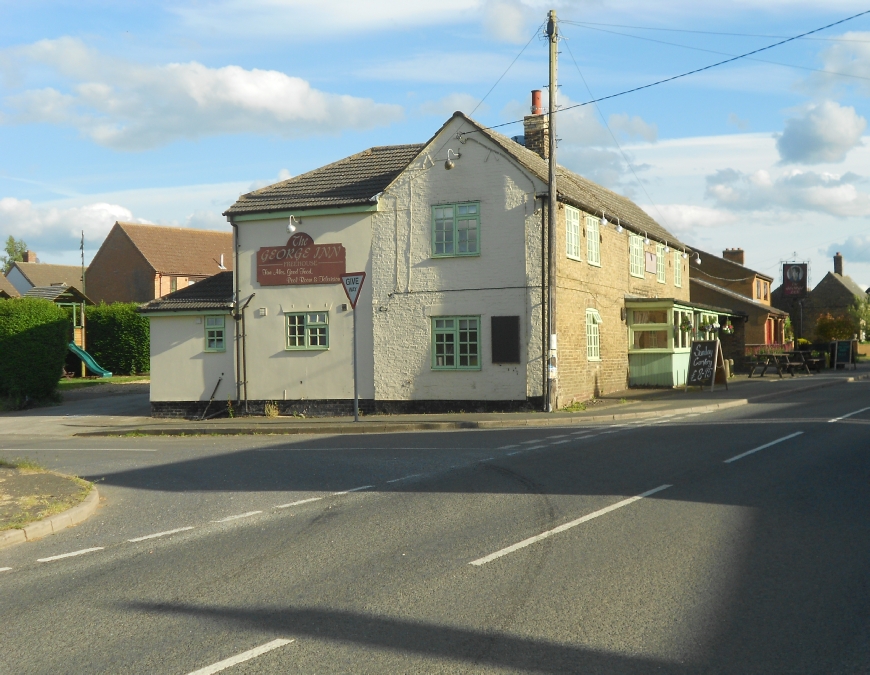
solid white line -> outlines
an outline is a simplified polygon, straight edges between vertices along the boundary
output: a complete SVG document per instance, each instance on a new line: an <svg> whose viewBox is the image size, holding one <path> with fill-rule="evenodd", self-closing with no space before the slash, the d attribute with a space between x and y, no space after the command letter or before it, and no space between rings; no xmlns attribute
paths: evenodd
<svg viewBox="0 0 870 675"><path fill-rule="evenodd" d="M386 483L394 483L398 482L412 478L421 476L424 474L413 474L399 478L386 481Z"/></svg>
<svg viewBox="0 0 870 675"><path fill-rule="evenodd" d="M146 540L160 537L173 534L180 532L190 530L195 528L192 526L187 526L167 531L161 532L140 537L128 540L128 542L138 542Z"/></svg>
<svg viewBox="0 0 870 675"><path fill-rule="evenodd" d="M634 502L671 487L673 485L665 484L636 496L626 499L567 523L529 538L518 543L500 550L482 558L472 561L470 565L481 566L498 558L526 547L537 542L591 520L628 505Z"/></svg>
<svg viewBox="0 0 870 675"><path fill-rule="evenodd" d="M274 507L281 509L299 505L316 501L323 499L323 497L312 497L314 498L309 498L281 505Z"/></svg>
<svg viewBox="0 0 870 675"><path fill-rule="evenodd" d="M60 559L77 556L104 549L104 547L94 547L73 552L54 556L46 558L41 559L37 559L37 562L48 562Z"/></svg>
<svg viewBox="0 0 870 675"><path fill-rule="evenodd" d="M550 443L550 445L564 444L567 443L572 442L569 440L563 440L559 441L555 441Z"/></svg>
<svg viewBox="0 0 870 675"><path fill-rule="evenodd" d="M226 522L238 519L249 517L258 514L262 513L261 509L256 511L253 511L242 514L230 516L222 519L212 521L210 522L219 523Z"/></svg>
<svg viewBox="0 0 870 675"><path fill-rule="evenodd" d="M532 440L521 442L521 445L526 445L540 442L540 439L534 439L536 440Z"/></svg>
<svg viewBox="0 0 870 675"><path fill-rule="evenodd" d="M536 446L531 446L525 449L527 450L531 450L540 449L546 447L543 445L534 445Z"/></svg>
<svg viewBox="0 0 870 675"><path fill-rule="evenodd" d="M508 445L502 446L496 449L501 450L511 449L517 447L519 446L515 444L513 445Z"/></svg>
<svg viewBox="0 0 870 675"><path fill-rule="evenodd" d="M569 436L566 434L564 435L556 435L548 437L548 439L555 439L562 438L566 438Z"/></svg>
<svg viewBox="0 0 870 675"><path fill-rule="evenodd" d="M803 431L799 431L794 433L745 452L726 460L722 463L730 463L752 454L756 452L767 448L790 439L803 434Z"/></svg>
<svg viewBox="0 0 870 675"><path fill-rule="evenodd" d="M332 493L333 496L349 494L350 493L368 489L375 487L372 485L365 485L367 486L362 486L344 491Z"/></svg>
<svg viewBox="0 0 870 675"><path fill-rule="evenodd" d="M12 570L14 568L8 567L3 567L5 568L0 568L0 572L3 572Z"/></svg>
<svg viewBox="0 0 870 675"><path fill-rule="evenodd" d="M520 451L516 451L508 453L507 452L507 456L512 456L520 454L524 451L521 450Z"/></svg>
<svg viewBox="0 0 870 675"><path fill-rule="evenodd" d="M578 436L573 440L577 440L593 437L597 434L586 434L588 435ZM612 432L606 432L609 433L614 433Z"/></svg>
<svg viewBox="0 0 870 675"><path fill-rule="evenodd" d="M479 460L477 461L482 462L491 461L495 459L494 457L491 457L487 458Z"/></svg>
<svg viewBox="0 0 870 675"><path fill-rule="evenodd" d="M275 649L295 641L294 640L282 639L277 639L255 648L206 667L189 673L188 675L212 675L240 663L250 660Z"/></svg>
<svg viewBox="0 0 870 675"><path fill-rule="evenodd" d="M870 407L865 407L865 408L849 413L840 417L835 418L828 420L829 423L833 423L861 413L870 410Z"/></svg>

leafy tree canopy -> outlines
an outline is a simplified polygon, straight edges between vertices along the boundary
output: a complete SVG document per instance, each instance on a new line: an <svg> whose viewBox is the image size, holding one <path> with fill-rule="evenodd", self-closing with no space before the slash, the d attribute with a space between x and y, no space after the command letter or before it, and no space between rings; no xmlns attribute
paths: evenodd
<svg viewBox="0 0 870 675"><path fill-rule="evenodd" d="M15 240L11 234L6 241L4 249L6 255L0 255L0 264L2 264L4 274L8 273L14 262L21 262L24 258L24 254L27 250L27 244L21 239Z"/></svg>

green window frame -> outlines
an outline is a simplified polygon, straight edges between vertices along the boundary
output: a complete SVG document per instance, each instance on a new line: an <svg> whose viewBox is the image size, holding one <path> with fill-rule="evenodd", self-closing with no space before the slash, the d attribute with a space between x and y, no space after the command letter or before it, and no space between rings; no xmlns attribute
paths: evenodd
<svg viewBox="0 0 870 675"><path fill-rule="evenodd" d="M432 209L432 257L453 257L480 256L480 202L463 202L461 203L434 205Z"/></svg>
<svg viewBox="0 0 870 675"><path fill-rule="evenodd" d="M656 275L658 283L666 284L666 273L664 244L656 244Z"/></svg>
<svg viewBox="0 0 870 675"><path fill-rule="evenodd" d="M674 286L678 288L682 288L682 260L681 255L678 251L674 251L673 255L674 275Z"/></svg>
<svg viewBox="0 0 870 675"><path fill-rule="evenodd" d="M629 234L630 271L630 275L636 277L643 278L645 264L643 239L639 235L633 234Z"/></svg>
<svg viewBox="0 0 870 675"><path fill-rule="evenodd" d="M598 311L591 308L587 308L585 313L586 323L587 357L587 361L601 361L600 350L600 325L602 322L601 317Z"/></svg>
<svg viewBox="0 0 870 675"><path fill-rule="evenodd" d="M566 206L565 210L566 218L566 255L569 259L580 260L580 211L574 207Z"/></svg>
<svg viewBox="0 0 870 675"><path fill-rule="evenodd" d="M225 316L206 316L204 320L205 336L205 352L224 352L226 348L225 333Z"/></svg>
<svg viewBox="0 0 870 675"><path fill-rule="evenodd" d="M316 312L285 313L285 350L314 350L323 351L329 349L329 312L315 311Z"/></svg>
<svg viewBox="0 0 870 675"><path fill-rule="evenodd" d="M432 370L481 370L480 335L480 316L439 316L431 318L432 350Z"/></svg>
<svg viewBox="0 0 870 675"><path fill-rule="evenodd" d="M600 240L599 219L593 216L587 215L585 219L587 246L587 260L590 265L601 266L600 255Z"/></svg>

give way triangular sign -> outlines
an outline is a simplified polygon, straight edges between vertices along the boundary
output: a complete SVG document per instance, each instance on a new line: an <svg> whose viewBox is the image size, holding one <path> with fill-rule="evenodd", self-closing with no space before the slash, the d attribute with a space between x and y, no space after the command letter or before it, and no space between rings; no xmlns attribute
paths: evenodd
<svg viewBox="0 0 870 675"><path fill-rule="evenodd" d="M365 272L358 272L356 273L344 274L340 276L344 290L350 302L352 308L355 308L359 295L360 290L363 284L366 274Z"/></svg>

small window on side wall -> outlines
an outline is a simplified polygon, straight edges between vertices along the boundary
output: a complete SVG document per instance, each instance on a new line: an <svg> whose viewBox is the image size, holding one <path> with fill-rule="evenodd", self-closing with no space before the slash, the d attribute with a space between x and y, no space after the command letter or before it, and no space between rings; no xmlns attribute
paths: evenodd
<svg viewBox="0 0 870 675"><path fill-rule="evenodd" d="M601 361L600 350L600 331L601 317L598 311L589 307L586 311L586 327L587 349L587 360L592 361Z"/></svg>
<svg viewBox="0 0 870 675"><path fill-rule="evenodd" d="M491 323L492 363L497 364L520 364L520 316L492 316Z"/></svg>
<svg viewBox="0 0 870 675"><path fill-rule="evenodd" d="M225 316L207 316L205 319L205 352L225 352Z"/></svg>

